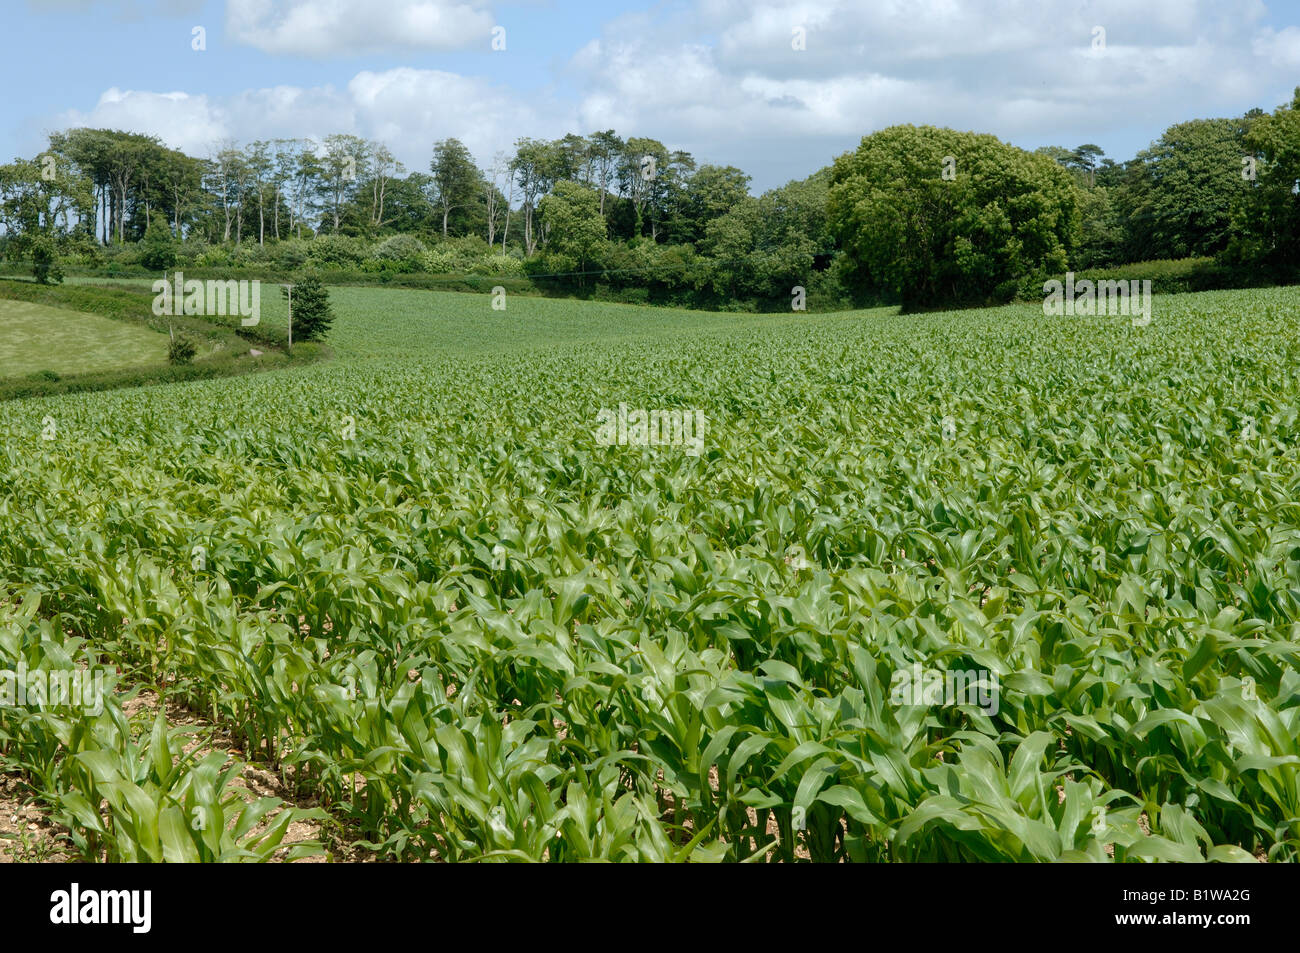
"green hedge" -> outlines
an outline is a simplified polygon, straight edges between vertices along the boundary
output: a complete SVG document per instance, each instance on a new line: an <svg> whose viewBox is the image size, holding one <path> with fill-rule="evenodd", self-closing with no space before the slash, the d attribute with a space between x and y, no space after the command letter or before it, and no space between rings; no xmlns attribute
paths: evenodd
<svg viewBox="0 0 1300 953"><path fill-rule="evenodd" d="M359 269L321 268L316 271L327 285L344 286L385 286L434 290L488 292L499 284L512 294L548 294L541 282L518 276L504 277L473 274L432 274L419 272L375 271ZM272 265L250 265L234 267L198 266L180 264L166 272L169 277L179 270L188 278L203 280L260 280L266 283L293 283L301 276L302 270L280 268ZM155 280L164 276L137 266L120 269L110 274L107 269L65 265L65 275L80 278L131 278ZM0 280L9 279L30 282L29 269L24 270L19 263L9 262L9 275L0 275Z"/></svg>
<svg viewBox="0 0 1300 953"><path fill-rule="evenodd" d="M199 362L188 365L163 364L142 368L96 372L58 377L44 371L21 378L0 379L0 400L24 398L211 379L278 369L322 360L331 353L321 345L307 343L295 346L292 356L279 352L268 352L256 358L243 355Z"/></svg>
<svg viewBox="0 0 1300 953"><path fill-rule="evenodd" d="M1076 284L1081 280L1151 280L1153 294L1169 294L1270 286L1300 281L1300 270L1272 269L1255 266L1239 266L1220 263L1212 258L1205 257L1170 260L1155 260L1073 272ZM1017 297L1027 301L1040 300L1044 297L1043 284L1053 278L1064 282L1067 276L1063 274L1027 277L1019 282Z"/></svg>

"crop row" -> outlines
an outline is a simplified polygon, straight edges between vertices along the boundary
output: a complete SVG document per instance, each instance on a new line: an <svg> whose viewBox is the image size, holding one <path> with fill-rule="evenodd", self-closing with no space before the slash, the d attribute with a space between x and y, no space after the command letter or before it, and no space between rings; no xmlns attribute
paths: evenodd
<svg viewBox="0 0 1300 953"><path fill-rule="evenodd" d="M914 318L840 314L733 328L683 326L679 335L511 349L474 359L417 348L404 359L357 358L334 367L170 390L35 402L0 409L0 571L27 586L28 628L55 620L98 659L221 724L383 856L406 859L1253 859L1294 860L1300 847L1300 524L1296 507L1299 406L1293 298L1286 290L1183 296L1146 329L1107 319L1047 319L1023 308ZM704 453L600 445L594 434L599 408L700 408L710 420ZM914 667L988 674L999 686L998 706L898 704L891 687ZM186 804L184 779L146 789L155 804ZM33 761L12 761L44 791L65 790ZM61 767L74 753L60 741L45 759Z"/></svg>

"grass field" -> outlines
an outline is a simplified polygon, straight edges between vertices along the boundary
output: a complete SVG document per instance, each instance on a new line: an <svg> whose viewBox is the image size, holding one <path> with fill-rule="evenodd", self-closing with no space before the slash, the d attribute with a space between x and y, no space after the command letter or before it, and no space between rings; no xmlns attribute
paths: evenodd
<svg viewBox="0 0 1300 953"><path fill-rule="evenodd" d="M25 302L0 300L0 378L48 370L63 375L95 370L110 370L166 363L168 339L146 328L135 327L92 314L78 313Z"/></svg>
<svg viewBox="0 0 1300 953"><path fill-rule="evenodd" d="M104 711L0 707L0 751L66 835L72 855L104 859L262 860L275 855L299 821L331 848L394 859L967 860L1296 860L1300 835L1300 291L1285 288L1161 297L1146 328L1119 317L1046 318L1034 305L907 317L892 312L735 316L521 298L495 313L487 296L336 288L335 362L232 379L0 404L0 668L105 671ZM597 436L601 410L621 406L703 413L704 447L608 445ZM283 780L285 804L257 799L210 744L219 734ZM974 681L994 696L951 695ZM188 759L196 718L209 727ZM138 711L140 691L169 703ZM268 294L263 321L282 320Z"/></svg>
<svg viewBox="0 0 1300 953"><path fill-rule="evenodd" d="M154 298L146 281L68 282L58 285L39 285L31 281L0 280L0 313L34 316L12 324L13 334L5 333L4 346L8 361L0 367L0 401L215 379L304 365L331 358L328 346L299 339L290 351L286 346L286 313L283 301L274 298L269 302L279 324L243 327L238 316L154 315ZM190 363L171 363L168 344L172 335L190 340L197 349ZM126 349L130 341L145 342L146 346Z"/></svg>

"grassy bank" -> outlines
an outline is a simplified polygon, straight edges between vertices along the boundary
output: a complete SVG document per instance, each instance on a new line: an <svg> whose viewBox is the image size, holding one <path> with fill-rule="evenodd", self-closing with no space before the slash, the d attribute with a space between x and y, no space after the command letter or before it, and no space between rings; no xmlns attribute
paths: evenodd
<svg viewBox="0 0 1300 953"><path fill-rule="evenodd" d="M287 351L283 329L270 324L244 329L235 318L216 318L194 315L156 316L152 310L153 295L145 288L74 283L54 286L0 278L0 300L27 306L7 309L0 316L6 323L6 347L0 351L0 400L227 377L306 364L328 358L331 350L323 344L304 342ZM189 365L167 363L167 340L172 333L190 337L198 347L198 357Z"/></svg>

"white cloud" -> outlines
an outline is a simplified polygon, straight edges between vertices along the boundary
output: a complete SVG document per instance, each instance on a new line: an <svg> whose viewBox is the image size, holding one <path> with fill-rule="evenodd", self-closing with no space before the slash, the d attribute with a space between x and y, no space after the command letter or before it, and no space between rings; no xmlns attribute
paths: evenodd
<svg viewBox="0 0 1300 953"><path fill-rule="evenodd" d="M116 129L158 136L168 145L194 155L204 155L213 143L229 136L228 120L224 110L210 101L207 96L178 92L161 93L120 89L113 87L103 93L93 109L87 114L73 109L59 118L58 128L85 126Z"/></svg>
<svg viewBox="0 0 1300 953"><path fill-rule="evenodd" d="M1146 142L1134 142L1137 127L1153 140L1171 123L1203 116L1234 114L1256 104L1272 109L1273 92L1300 55L1300 28L1275 33L1258 25L1268 11L1260 0L1095 0L1085 5L1044 4L1039 0L822 0L700 0L689 18L662 22L640 12L613 19L568 64L573 84L583 91L579 112L585 128L615 126L755 171L758 185L780 184L762 167L798 167L791 159L802 154L805 175L877 128L894 123L936 124L988 132L1029 147L1057 139L1064 144L1122 138L1125 159ZM793 49L794 28L805 29L806 49ZM1104 49L1094 49L1095 27L1105 29Z"/></svg>
<svg viewBox="0 0 1300 953"><path fill-rule="evenodd" d="M874 130L896 123L933 124L990 133L1021 145L1099 143L1117 159L1129 158L1174 122L1272 107L1289 98L1300 59L1300 27L1264 27L1260 0L1149 0L1138 8L1128 0L1098 0L1062 11L1033 0L903 0L798 2L699 0L693 7L622 15L601 26L560 71L570 97L558 98L544 70L533 71L514 88L490 78L404 67L356 72L338 85L264 87L222 97L112 89L89 112L65 114L63 124L107 125L156 133L172 146L203 154L213 142L348 132L385 142L409 168L426 169L434 140L460 137L482 163L521 136L550 137L613 128L623 135L651 136L708 162L736 164L752 174L759 189L809 174ZM341 38L392 39L393 24L372 11L400 7L408 13L423 5L376 0L360 15L355 0L299 0L286 6L265 0L235 0L229 10L246 27L270 24L263 41L319 53ZM289 25L312 11L324 17L300 36ZM791 50L791 30L806 23L807 50ZM1106 28L1106 48L1094 50L1092 28ZM418 25L402 31L406 38L431 36ZM473 42L488 46L490 26ZM441 0L438 10L451 11L456 0ZM347 22L335 33L320 24Z"/></svg>
<svg viewBox="0 0 1300 953"><path fill-rule="evenodd" d="M227 29L234 40L270 53L321 57L360 54L392 50L446 50L478 47L489 48L493 18L481 0L229 0L227 8Z"/></svg>
<svg viewBox="0 0 1300 953"><path fill-rule="evenodd" d="M335 132L345 132L384 142L410 169L425 169L435 140L451 137L459 138L485 164L496 150L508 148L518 136L557 136L574 126L575 117L554 106L543 115L510 91L483 80L440 71L400 68L381 72L361 71L344 88L281 86L250 89L224 99L182 92L162 93L112 88L103 93L91 111L69 111L57 118L56 128L83 126L114 128L158 136L165 144L193 155L208 155L220 142L297 137L318 139Z"/></svg>
<svg viewBox="0 0 1300 953"><path fill-rule="evenodd" d="M1254 53L1274 65L1286 68L1300 67L1300 27L1290 26L1278 32L1266 27L1256 38L1253 45Z"/></svg>
<svg viewBox="0 0 1300 953"><path fill-rule="evenodd" d="M380 72L361 71L348 83L348 97L369 135L385 142L400 155L418 157L419 169L427 166L434 141L452 136L460 139L483 162L497 150L509 147L518 136L561 135L566 127L558 115L560 109L544 100L520 98L514 91L492 85L487 81L441 71L401 68Z"/></svg>

